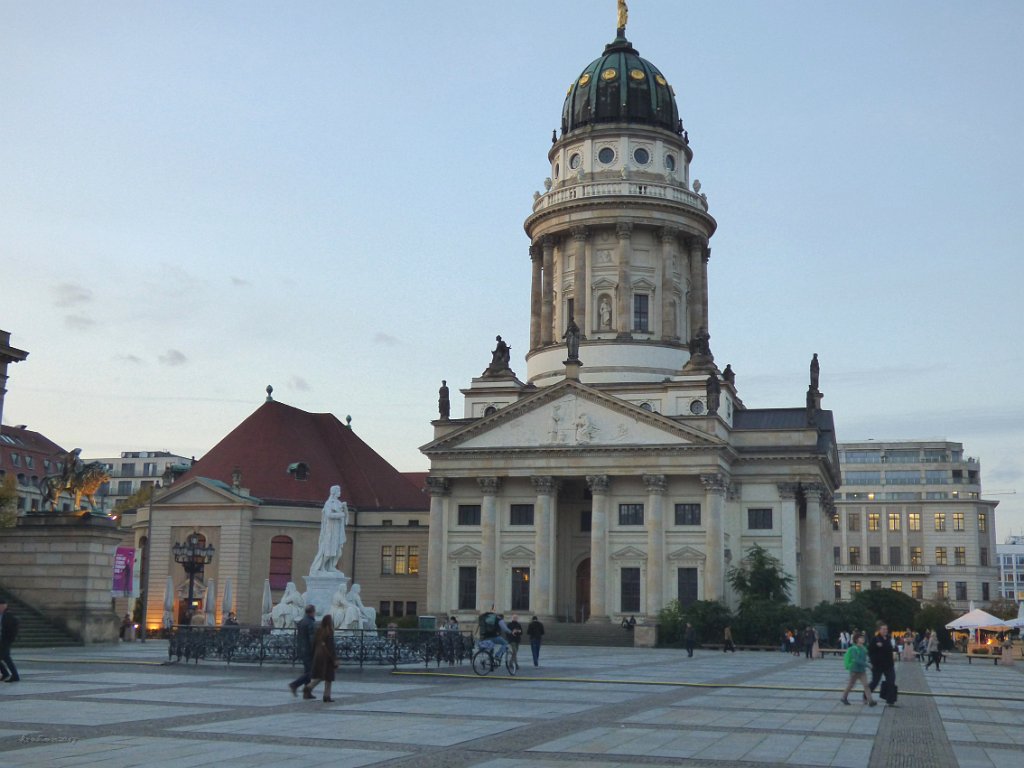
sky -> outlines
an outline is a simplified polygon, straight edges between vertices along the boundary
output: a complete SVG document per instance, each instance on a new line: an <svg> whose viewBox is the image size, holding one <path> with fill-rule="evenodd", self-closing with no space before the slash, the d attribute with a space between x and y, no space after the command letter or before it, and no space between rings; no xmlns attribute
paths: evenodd
<svg viewBox="0 0 1024 768"><path fill-rule="evenodd" d="M263 403L270 384L276 399L308 411L334 413L401 471L424 470L440 380L447 378L459 416L462 389L487 366L497 333L512 346L512 366L523 378L529 337L530 263L523 223L550 170L546 156L568 86L615 36L616 0L485 2L65 2L0 0L0 325L30 357L12 367L3 417L95 458L146 449L200 456ZM710 341L718 364L731 363L747 407L802 407L811 353L820 354L823 406L834 411L839 440L949 439L981 460L983 496L997 500L997 535L1024 532L1024 359L1021 342L1024 155L1021 151L1024 4L1017 2L697 2L631 0L627 37L672 83L695 156L692 167L718 223L709 266Z"/></svg>

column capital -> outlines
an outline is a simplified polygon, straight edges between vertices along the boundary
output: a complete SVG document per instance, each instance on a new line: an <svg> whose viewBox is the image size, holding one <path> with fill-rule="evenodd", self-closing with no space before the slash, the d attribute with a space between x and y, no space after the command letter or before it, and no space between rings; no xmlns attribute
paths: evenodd
<svg viewBox="0 0 1024 768"><path fill-rule="evenodd" d="M538 494L551 495L557 493L559 483L553 476L531 476L531 481Z"/></svg>
<svg viewBox="0 0 1024 768"><path fill-rule="evenodd" d="M666 493L667 489L667 479L665 475L644 474L642 477L648 493L662 495Z"/></svg>
<svg viewBox="0 0 1024 768"><path fill-rule="evenodd" d="M556 242L556 238L551 235L544 235L541 239L541 243L544 250L545 251L553 250Z"/></svg>
<svg viewBox="0 0 1024 768"><path fill-rule="evenodd" d="M729 478L725 475L721 473L700 474L700 479L706 491L723 494L727 492L729 485Z"/></svg>
<svg viewBox="0 0 1024 768"><path fill-rule="evenodd" d="M696 251L703 251L709 242L706 238L699 236L691 236L688 241L691 252Z"/></svg>
<svg viewBox="0 0 1024 768"><path fill-rule="evenodd" d="M542 259L543 255L543 251L541 246L538 242L530 245L529 250L529 254L532 261L538 261Z"/></svg>
<svg viewBox="0 0 1024 768"><path fill-rule="evenodd" d="M742 484L739 482L730 482L727 491L727 499L731 501L737 501L741 498L742 490Z"/></svg>
<svg viewBox="0 0 1024 768"><path fill-rule="evenodd" d="M619 239L629 239L631 236L633 228L633 224L630 222L621 222L616 225L616 234Z"/></svg>
<svg viewBox="0 0 1024 768"><path fill-rule="evenodd" d="M603 494L608 492L611 482L611 478L607 475L595 475L593 476L586 476L587 485L593 495L594 492Z"/></svg>
<svg viewBox="0 0 1024 768"><path fill-rule="evenodd" d="M677 228L671 227L662 227L659 231L660 238L663 243L677 243L681 231Z"/></svg>
<svg viewBox="0 0 1024 768"><path fill-rule="evenodd" d="M800 489L800 484L793 482L781 482L776 484L780 498L786 500L791 500L795 499Z"/></svg>
<svg viewBox="0 0 1024 768"><path fill-rule="evenodd" d="M448 479L443 477L426 477L427 492L431 497L448 495L450 489L450 485Z"/></svg>
<svg viewBox="0 0 1024 768"><path fill-rule="evenodd" d="M571 232L572 236L575 241L585 241L589 235L588 227L582 226L571 227Z"/></svg>
<svg viewBox="0 0 1024 768"><path fill-rule="evenodd" d="M496 495L501 485L501 479L498 477L479 477L477 480L479 486L484 495Z"/></svg>

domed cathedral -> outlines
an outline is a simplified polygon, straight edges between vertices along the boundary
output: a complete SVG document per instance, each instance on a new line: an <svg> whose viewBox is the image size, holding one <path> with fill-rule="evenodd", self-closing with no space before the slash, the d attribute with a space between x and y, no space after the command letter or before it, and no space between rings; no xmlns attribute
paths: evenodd
<svg viewBox="0 0 1024 768"><path fill-rule="evenodd" d="M421 449L430 461L428 609L435 614L468 616L492 608L560 621L616 623L629 616L652 618L671 600L736 602L726 576L755 543L772 552L793 577L793 602L811 606L832 595L831 526L833 491L840 485L832 412L822 410L817 355L813 356L807 393L794 393L797 408L749 409L741 402L732 366L719 367L711 351L708 318L709 241L717 227L698 182L689 178L693 154L680 117L671 77L640 55L626 37L625 3L621 3L616 38L571 81L548 153L550 173L525 223L532 269L530 340L524 381L515 374L510 346L499 336L486 369L465 388L463 417L452 417L448 386L442 381L433 440Z"/></svg>

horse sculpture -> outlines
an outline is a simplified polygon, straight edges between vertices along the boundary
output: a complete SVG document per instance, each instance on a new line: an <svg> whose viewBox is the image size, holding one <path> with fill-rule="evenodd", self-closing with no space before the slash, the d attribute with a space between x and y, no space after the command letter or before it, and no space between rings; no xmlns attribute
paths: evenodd
<svg viewBox="0 0 1024 768"><path fill-rule="evenodd" d="M81 509L82 496L86 496L91 511L95 510L94 495L102 484L110 481L110 476L104 464L100 462L83 463L78 457L81 449L76 449L68 454L61 474L45 476L40 483L40 489L45 501L50 505L51 511L55 511L62 494L68 492L73 498L73 510L77 512Z"/></svg>

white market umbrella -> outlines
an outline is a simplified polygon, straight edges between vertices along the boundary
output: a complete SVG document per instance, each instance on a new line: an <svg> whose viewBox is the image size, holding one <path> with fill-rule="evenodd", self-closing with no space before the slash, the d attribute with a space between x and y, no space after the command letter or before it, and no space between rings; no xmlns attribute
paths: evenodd
<svg viewBox="0 0 1024 768"><path fill-rule="evenodd" d="M946 625L947 629L966 631L978 629L997 629L1004 628L1002 620L980 609L974 609L951 622Z"/></svg>
<svg viewBox="0 0 1024 768"><path fill-rule="evenodd" d="M208 579L206 595L204 601L205 624L212 627L215 623L216 613L216 582L215 578Z"/></svg>
<svg viewBox="0 0 1024 768"><path fill-rule="evenodd" d="M266 579L264 585L261 613L261 623L262 621L262 617L268 616L271 612L273 608L271 589L269 579Z"/></svg>
<svg viewBox="0 0 1024 768"><path fill-rule="evenodd" d="M167 578L164 599L164 611L162 621L164 627L169 627L174 625L174 618L173 614L174 608L174 588L173 577L169 575Z"/></svg>
<svg viewBox="0 0 1024 768"><path fill-rule="evenodd" d="M232 612L233 608L232 597L232 582L230 577L226 577L221 606L222 619Z"/></svg>

